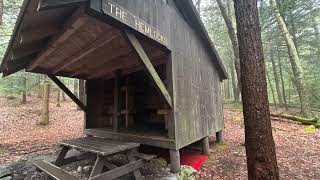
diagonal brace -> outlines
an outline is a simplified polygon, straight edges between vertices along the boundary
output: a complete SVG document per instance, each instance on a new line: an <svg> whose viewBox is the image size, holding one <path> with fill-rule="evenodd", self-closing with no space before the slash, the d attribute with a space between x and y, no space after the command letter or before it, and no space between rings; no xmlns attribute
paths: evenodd
<svg viewBox="0 0 320 180"><path fill-rule="evenodd" d="M150 61L150 60L144 50L139 41L136 37L135 35L128 31L125 32L129 42L140 58L139 58L147 70L149 75L154 82L155 82L156 86L161 93L161 94L166 101L169 107L172 108L172 99L162 80L161 79Z"/></svg>
<svg viewBox="0 0 320 180"><path fill-rule="evenodd" d="M79 106L82 110L86 112L86 106L66 87L56 76L52 75L48 75L49 78L62 90Z"/></svg>

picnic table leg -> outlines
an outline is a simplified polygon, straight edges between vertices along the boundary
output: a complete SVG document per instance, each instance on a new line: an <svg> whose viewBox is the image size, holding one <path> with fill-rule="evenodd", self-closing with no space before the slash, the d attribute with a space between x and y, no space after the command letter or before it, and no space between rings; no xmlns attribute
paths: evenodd
<svg viewBox="0 0 320 180"><path fill-rule="evenodd" d="M54 165L57 165L55 166L61 167L62 166L67 153L69 150L69 148L65 146L62 146L62 147L58 154L57 158L54 163ZM45 174L43 178L43 179L48 180L52 180L54 179L47 174Z"/></svg>
<svg viewBox="0 0 320 180"><path fill-rule="evenodd" d="M96 160L95 165L94 165L90 175L90 179L91 178L100 174L101 174L102 171L105 163L104 159L105 158L99 155L97 155L97 159Z"/></svg>
<svg viewBox="0 0 320 180"><path fill-rule="evenodd" d="M137 150L136 149L133 149L129 150L127 154L129 162L133 162L136 161L136 157L134 157L134 152L135 154ZM136 180L141 180L142 178L141 174L140 169L137 169L133 171L134 176Z"/></svg>
<svg viewBox="0 0 320 180"><path fill-rule="evenodd" d="M69 150L69 148L65 146L63 146L60 151L56 160L54 163L55 165L59 167L62 166L67 153Z"/></svg>

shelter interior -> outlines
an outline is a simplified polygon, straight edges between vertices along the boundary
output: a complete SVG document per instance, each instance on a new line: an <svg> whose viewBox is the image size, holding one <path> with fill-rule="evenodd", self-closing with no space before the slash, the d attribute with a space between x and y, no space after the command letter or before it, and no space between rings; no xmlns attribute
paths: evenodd
<svg viewBox="0 0 320 180"><path fill-rule="evenodd" d="M87 82L87 108L88 106L86 129L91 129L95 128L109 132L128 133L132 133L138 135L150 137L157 137L168 138L168 108L166 104L159 95L159 93L145 71L138 71L119 78L119 102L118 107L114 107L115 99L115 84L116 79L115 78L108 80L91 80ZM162 80L166 81L166 64L161 64L155 67ZM113 124L114 116L114 108L119 108L117 127L116 131Z"/></svg>

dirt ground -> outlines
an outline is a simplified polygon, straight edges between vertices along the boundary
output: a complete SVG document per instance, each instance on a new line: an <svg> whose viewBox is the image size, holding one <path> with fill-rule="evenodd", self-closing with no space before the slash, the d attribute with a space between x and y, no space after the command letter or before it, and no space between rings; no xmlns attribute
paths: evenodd
<svg viewBox="0 0 320 180"><path fill-rule="evenodd" d="M57 107L54 96L51 98L50 107L50 122L48 126L44 126L36 125L40 122L41 108L41 100L37 98L31 98L29 97L26 105L22 105L16 100L7 100L1 97L0 99L0 164L4 164L12 162L20 158L25 155L46 154L56 150L55 148L57 143L65 139L69 139L79 137L82 135L83 129L83 118L84 116L82 112L77 110L76 105L70 101L60 103L61 107Z"/></svg>
<svg viewBox="0 0 320 180"><path fill-rule="evenodd" d="M83 131L83 113L77 110L76 105L69 101L61 103L61 107L56 107L56 102L51 102L50 107L50 124L46 127L37 125L40 120L40 113L41 104L39 99L35 98L29 98L27 105L21 105L15 100L7 100L0 97L0 164L7 164L15 161L23 157L38 154L46 154L51 153L56 150L56 144L61 140L73 138L81 136ZM320 175L320 144L318 143L320 139L320 131L318 130L314 133L309 133L304 130L305 126L280 119L275 119L272 121L274 140L275 138L277 156L280 174L281 179L319 179ZM244 130L242 114L240 110L226 107L224 112L225 118L225 127L224 131L225 137L225 143L221 145L213 144L211 150L211 155L197 174L199 179L247 179L245 150L244 145ZM210 139L214 141L214 135Z"/></svg>

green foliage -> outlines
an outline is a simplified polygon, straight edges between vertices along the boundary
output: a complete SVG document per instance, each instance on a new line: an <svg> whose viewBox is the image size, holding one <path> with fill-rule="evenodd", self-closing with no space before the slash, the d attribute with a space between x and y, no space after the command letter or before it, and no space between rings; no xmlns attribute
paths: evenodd
<svg viewBox="0 0 320 180"><path fill-rule="evenodd" d="M315 125L311 125L309 126L308 126L304 128L305 132L310 133L315 133L316 131L316 129Z"/></svg>
<svg viewBox="0 0 320 180"><path fill-rule="evenodd" d="M320 35L319 31L320 27L320 0L276 0L278 1L281 14L285 20L291 34L294 38L298 50L303 72L306 76L304 82L308 83L311 87L308 91L311 95L311 106L320 109L320 43ZM279 67L280 65L278 59L279 58L282 68L284 91L287 100L287 104L299 106L300 100L294 82L292 80L292 69L290 65L288 51L284 39L279 31L271 8L268 0L260 0L258 3L260 14L260 18L266 67L270 77L270 85L268 82L269 101L278 103L279 101L277 94L274 100L271 91L271 87L276 88L275 79L270 59L272 53L276 59L276 65L278 76L280 77ZM209 33L225 66L228 71L230 77L231 68L229 63L233 61L233 52L230 40L228 36L227 29L216 1L204 0L203 3L202 18ZM233 3L229 8L230 16L235 17L233 7ZM232 89L231 78L228 83L231 90ZM222 0L226 5L228 0L227 0ZM280 93L283 94L282 87Z"/></svg>
<svg viewBox="0 0 320 180"><path fill-rule="evenodd" d="M196 180L196 176L195 174L196 172L192 167L188 166L181 166L181 170L179 174L177 175L177 179L182 180Z"/></svg>

